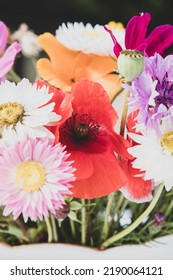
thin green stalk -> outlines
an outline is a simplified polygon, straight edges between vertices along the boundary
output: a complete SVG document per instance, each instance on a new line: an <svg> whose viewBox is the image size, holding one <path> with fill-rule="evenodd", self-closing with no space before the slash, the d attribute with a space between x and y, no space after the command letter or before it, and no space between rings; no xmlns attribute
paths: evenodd
<svg viewBox="0 0 173 280"><path fill-rule="evenodd" d="M75 225L73 220L69 219L70 223L71 230L73 238L75 238L76 234L76 232Z"/></svg>
<svg viewBox="0 0 173 280"><path fill-rule="evenodd" d="M57 232L56 221L54 217L52 215L51 218L52 227L53 235L53 239L56 243L58 240L58 236Z"/></svg>
<svg viewBox="0 0 173 280"><path fill-rule="evenodd" d="M107 203L105 215L103 227L102 231L101 238L102 241L106 239L108 235L109 231L109 218L111 210L113 200L114 196L114 193L111 193L108 197L108 201Z"/></svg>
<svg viewBox="0 0 173 280"><path fill-rule="evenodd" d="M127 114L128 110L128 106L127 102L128 104L128 100L129 92L127 91L125 91L124 101L122 114L120 126L120 135L124 136L125 127Z"/></svg>
<svg viewBox="0 0 173 280"><path fill-rule="evenodd" d="M161 195L162 191L164 187L164 186L162 183L158 188L158 189L153 199L145 211L129 226L120 232L111 237L101 244L100 249L105 249L118 240L122 239L122 238L130 233L136 228L140 225L144 218L148 216L151 212L155 206L159 199Z"/></svg>
<svg viewBox="0 0 173 280"><path fill-rule="evenodd" d="M111 104L113 103L116 98L124 89L122 88L119 90L118 90L110 100Z"/></svg>
<svg viewBox="0 0 173 280"><path fill-rule="evenodd" d="M114 211L113 217L114 216L118 213L119 209L121 206L123 202L124 198L125 197L121 194L118 201Z"/></svg>
<svg viewBox="0 0 173 280"><path fill-rule="evenodd" d="M51 243L53 239L53 236L51 224L49 218L50 217L45 217L45 222L47 227L48 237L48 242Z"/></svg>
<svg viewBox="0 0 173 280"><path fill-rule="evenodd" d="M172 210L173 206L173 199L168 206L166 212L165 213L165 217L167 217Z"/></svg>
<svg viewBox="0 0 173 280"><path fill-rule="evenodd" d="M86 210L85 203L85 199L81 199L82 204L83 206L81 210L82 214L81 221L81 244L84 245L86 244Z"/></svg>
<svg viewBox="0 0 173 280"><path fill-rule="evenodd" d="M8 79L17 83L21 81L21 79L16 72L12 69L11 69L7 76Z"/></svg>

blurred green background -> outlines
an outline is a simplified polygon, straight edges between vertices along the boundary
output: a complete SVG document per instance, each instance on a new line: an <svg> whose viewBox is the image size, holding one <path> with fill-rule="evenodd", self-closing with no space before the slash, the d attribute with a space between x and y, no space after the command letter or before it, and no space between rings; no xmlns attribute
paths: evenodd
<svg viewBox="0 0 173 280"><path fill-rule="evenodd" d="M149 28L150 30L158 25L169 23L169 24L173 24L173 6L171 0L135 0L131 1L123 0L118 1L112 0L45 0L25 1L17 0L13 2L13 9L11 6L12 2L7 1L3 1L3 4L0 9L0 20L3 20L12 30L17 29L20 23L24 22L28 24L33 31L38 34L48 31L54 33L54 32L62 22L68 22L81 21L85 23L89 22L93 24L99 23L100 24L105 24L111 20L121 21L125 26L132 16L137 15L141 12L148 12L153 16Z"/></svg>

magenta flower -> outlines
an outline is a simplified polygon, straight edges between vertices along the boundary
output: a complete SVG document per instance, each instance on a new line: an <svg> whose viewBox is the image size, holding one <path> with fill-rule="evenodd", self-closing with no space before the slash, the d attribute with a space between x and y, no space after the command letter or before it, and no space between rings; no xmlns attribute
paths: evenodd
<svg viewBox="0 0 173 280"><path fill-rule="evenodd" d="M4 53L3 54L0 58L0 82L5 79L6 74L10 71L13 66L15 59L16 55L21 51L21 47L19 43L15 42L13 43L5 50L7 44L8 38L8 30L6 25L1 21L0 22L0 53Z"/></svg>
<svg viewBox="0 0 173 280"><path fill-rule="evenodd" d="M173 43L173 26L168 24L163 25L159 26L152 30L152 31L147 37L146 35L149 23L150 23L151 17L149 13L142 13L138 16L135 16L131 18L126 27L125 38L125 48L127 49L138 50L142 52L147 56L152 56L156 52L160 54L163 54L166 49ZM109 32L114 43L114 47L113 49L116 56L118 57L122 49L123 49L111 31L105 25L105 30Z"/></svg>
<svg viewBox="0 0 173 280"><path fill-rule="evenodd" d="M69 153L68 155L64 149L66 148L59 143L53 146L53 140L47 138L37 139L31 139L27 138L26 140L19 142L12 148L7 147L1 150L0 159L0 205L4 207L3 215L6 216L12 213L15 220L21 213L26 223L29 217L32 221L36 221L37 218L41 219L49 215L50 213L56 216L57 212L64 211L65 200L63 196L71 194L70 187L71 189L71 182L75 180L74 172L75 170L72 166L72 161L68 161Z"/></svg>

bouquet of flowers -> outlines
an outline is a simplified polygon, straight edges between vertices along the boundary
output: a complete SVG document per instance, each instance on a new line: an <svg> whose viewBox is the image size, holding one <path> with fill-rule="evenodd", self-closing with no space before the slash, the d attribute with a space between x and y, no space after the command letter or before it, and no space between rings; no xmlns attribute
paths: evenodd
<svg viewBox="0 0 173 280"><path fill-rule="evenodd" d="M12 245L47 242L55 242L79 244L102 249L128 243L144 243L158 237L173 233L173 189L173 56L169 50L173 42L173 26L168 24L156 27L148 34L147 30L152 16L148 13L142 13L131 18L126 27L121 23L112 21L103 26L98 24L94 27L89 23L85 25L81 22L63 24L52 34L47 32L37 35L23 22L18 30L10 30L4 22L0 21L0 48L1 52L0 65L0 156L0 241ZM16 69L17 59L25 58L32 63L34 79L19 75Z"/></svg>

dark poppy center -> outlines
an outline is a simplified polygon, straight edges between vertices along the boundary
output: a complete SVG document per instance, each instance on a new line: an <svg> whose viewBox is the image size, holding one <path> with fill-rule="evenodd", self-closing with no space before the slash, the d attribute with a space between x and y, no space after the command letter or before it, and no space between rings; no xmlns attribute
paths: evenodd
<svg viewBox="0 0 173 280"><path fill-rule="evenodd" d="M89 124L83 122L79 122L75 124L74 127L74 132L79 138L83 138L87 137L87 136L89 132Z"/></svg>
<svg viewBox="0 0 173 280"><path fill-rule="evenodd" d="M79 147L81 145L86 145L88 144L96 141L99 131L99 124L96 122L87 114L77 115L79 114L73 114L70 118L66 120L66 121L60 128L60 142L68 146L74 145Z"/></svg>

